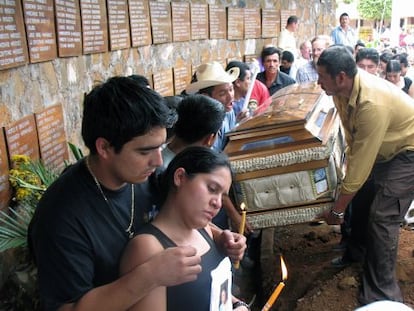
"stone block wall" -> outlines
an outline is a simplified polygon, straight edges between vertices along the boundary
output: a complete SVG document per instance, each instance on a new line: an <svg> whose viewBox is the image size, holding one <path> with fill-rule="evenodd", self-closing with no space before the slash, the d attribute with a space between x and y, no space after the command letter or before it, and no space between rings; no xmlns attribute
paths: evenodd
<svg viewBox="0 0 414 311"><path fill-rule="evenodd" d="M116 75L129 75L134 73L149 76L155 71L170 68L178 61L190 63L195 67L205 60L224 59L234 57L242 57L247 54L259 54L264 44L277 44L277 38L268 38L233 41L223 40L201 40L186 42L162 44L127 49L110 52L55 59L51 61L27 65L11 69L0 71L0 126L4 126L25 116L49 106L57 104L63 104L65 126L68 140L83 148L80 132L82 109L82 100L85 92L89 92L95 83ZM337 22L335 18L335 0L206 0L194 1L189 2L222 5L228 7L250 7L273 8L280 10L294 10L299 18L300 24L297 36L299 43L318 34L328 34Z"/></svg>

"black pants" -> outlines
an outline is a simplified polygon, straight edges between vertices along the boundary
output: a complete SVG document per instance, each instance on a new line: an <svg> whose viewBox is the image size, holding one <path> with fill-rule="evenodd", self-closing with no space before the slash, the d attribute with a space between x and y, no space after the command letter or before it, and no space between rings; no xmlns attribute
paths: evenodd
<svg viewBox="0 0 414 311"><path fill-rule="evenodd" d="M372 172L372 176L375 186L375 195L369 210L369 214L366 225L365 246L366 250L360 297L360 302L366 304L380 300L390 300L403 302L403 298L396 277L396 264L400 226L414 196L414 152L408 151L399 154L389 161L385 163L380 163L375 165Z"/></svg>

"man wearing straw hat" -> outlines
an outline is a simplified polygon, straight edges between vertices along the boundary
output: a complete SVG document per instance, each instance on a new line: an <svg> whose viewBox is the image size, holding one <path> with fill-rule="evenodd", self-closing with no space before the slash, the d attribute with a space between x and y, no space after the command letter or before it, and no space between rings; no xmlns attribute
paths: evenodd
<svg viewBox="0 0 414 311"><path fill-rule="evenodd" d="M222 103L226 112L222 125L217 134L217 138L212 146L212 148L220 152L223 151L227 141L226 133L232 130L235 126L237 121L245 117L245 112L239 112L237 119L233 109L234 93L233 82L239 77L240 69L235 67L225 71L222 65L215 61L200 65L197 69L192 81L185 90L187 94L192 94L196 93L208 96ZM223 229L229 228L228 220L229 216L235 226L239 225L241 219L235 207L228 197L223 202L223 207L212 222Z"/></svg>
<svg viewBox="0 0 414 311"><path fill-rule="evenodd" d="M197 93L211 97L222 103L225 109L226 113L222 126L218 132L216 140L212 147L214 149L218 151L223 151L227 141L225 134L234 128L237 122L236 116L233 109L234 91L232 82L238 78L239 74L239 68L232 68L226 72L221 64L215 61L206 63L199 66L193 78L193 81L187 86L186 91L189 94Z"/></svg>

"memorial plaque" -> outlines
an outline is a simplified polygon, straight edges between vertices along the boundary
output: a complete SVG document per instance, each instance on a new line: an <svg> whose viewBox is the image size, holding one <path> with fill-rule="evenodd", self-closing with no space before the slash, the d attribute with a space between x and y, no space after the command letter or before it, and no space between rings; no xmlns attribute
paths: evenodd
<svg viewBox="0 0 414 311"><path fill-rule="evenodd" d="M104 52L108 52L108 25L106 11L106 6L104 1L92 0L80 0L81 14L82 27L83 43L83 53L88 54Z"/></svg>
<svg viewBox="0 0 414 311"><path fill-rule="evenodd" d="M230 7L227 10L227 36L228 40L242 40L244 37L244 9L240 8L236 8Z"/></svg>
<svg viewBox="0 0 414 311"><path fill-rule="evenodd" d="M209 19L210 35L210 39L226 39L226 25L227 27L226 18L226 8L218 5L209 5Z"/></svg>
<svg viewBox="0 0 414 311"><path fill-rule="evenodd" d="M8 158L5 139L3 131L1 131L0 136L0 210L6 210L6 209L11 198L12 191L11 186L9 182L9 167Z"/></svg>
<svg viewBox="0 0 414 311"><path fill-rule="evenodd" d="M173 42L179 42L188 41L191 39L190 24L190 14L189 3L173 2L171 4L172 10Z"/></svg>
<svg viewBox="0 0 414 311"><path fill-rule="evenodd" d="M262 9L262 37L265 38L272 38L277 37L279 32L280 32L280 13L278 10L274 9Z"/></svg>
<svg viewBox="0 0 414 311"><path fill-rule="evenodd" d="M62 105L54 105L43 110L35 114L36 123L39 140L40 156L44 164L51 169L57 171L61 171L64 167L65 162L69 159L68 149L66 136L64 127L63 110Z"/></svg>
<svg viewBox="0 0 414 311"><path fill-rule="evenodd" d="M153 43L156 44L172 42L171 19L171 8L170 3L150 1L150 11L151 21L152 35Z"/></svg>
<svg viewBox="0 0 414 311"><path fill-rule="evenodd" d="M173 77L172 70L171 68L169 69L157 71L158 72L154 73L153 76L154 90L156 91L163 96L170 96L174 95L174 90Z"/></svg>
<svg viewBox="0 0 414 311"><path fill-rule="evenodd" d="M79 1L75 0L68 0L64 1L55 1L56 21L57 35L58 41L58 51L59 57L77 56L82 54L82 40L81 27L80 12Z"/></svg>
<svg viewBox="0 0 414 311"><path fill-rule="evenodd" d="M30 62L33 63L41 62L51 60L57 58L57 50L56 39L55 24L53 0L23 0L23 10L27 36L29 51Z"/></svg>
<svg viewBox="0 0 414 311"><path fill-rule="evenodd" d="M33 113L5 127L5 132L6 140L8 148L8 154L10 159L14 155L26 155L30 157L34 161L39 160L39 150L38 137L36 128L35 119Z"/></svg>
<svg viewBox="0 0 414 311"><path fill-rule="evenodd" d="M199 4L191 3L191 40L199 40L208 39L209 33L208 5L206 4Z"/></svg>
<svg viewBox="0 0 414 311"><path fill-rule="evenodd" d="M28 54L27 50L25 30L23 21L23 17L21 3L20 1L0 1L0 70L19 66L28 63Z"/></svg>
<svg viewBox="0 0 414 311"><path fill-rule="evenodd" d="M284 29L287 23L287 21L290 16L292 16L296 15L296 10L281 10L281 18L280 16L281 22L280 27L281 27L280 31Z"/></svg>
<svg viewBox="0 0 414 311"><path fill-rule="evenodd" d="M110 46L110 50L116 50L129 48L131 46L130 41L130 32L128 12L128 7L127 0L107 0L108 16L109 30Z"/></svg>
<svg viewBox="0 0 414 311"><path fill-rule="evenodd" d="M261 36L261 18L260 9L258 8L245 8L244 13L244 35L245 39L249 39L260 38Z"/></svg>
<svg viewBox="0 0 414 311"><path fill-rule="evenodd" d="M192 75L191 73L192 67L191 69L191 64L187 64L189 63L183 61L178 61L173 69L174 79L174 92L177 96L179 94L190 84Z"/></svg>
<svg viewBox="0 0 414 311"><path fill-rule="evenodd" d="M152 41L151 35L150 20L149 7L148 0L129 0L129 13L131 33L132 45L134 47L147 45L151 45Z"/></svg>

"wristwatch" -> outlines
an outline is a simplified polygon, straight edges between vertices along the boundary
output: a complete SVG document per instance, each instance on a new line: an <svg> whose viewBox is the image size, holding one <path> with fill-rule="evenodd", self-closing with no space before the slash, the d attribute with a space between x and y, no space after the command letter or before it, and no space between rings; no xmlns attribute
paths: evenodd
<svg viewBox="0 0 414 311"><path fill-rule="evenodd" d="M246 308L250 311L251 310L249 305L243 301L239 300L240 301L236 301L234 304L233 302L233 309L235 309L242 306Z"/></svg>
<svg viewBox="0 0 414 311"><path fill-rule="evenodd" d="M343 219L344 217L344 212L337 212L333 210L330 211L333 216L339 219Z"/></svg>

